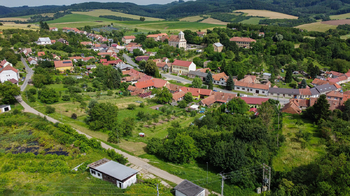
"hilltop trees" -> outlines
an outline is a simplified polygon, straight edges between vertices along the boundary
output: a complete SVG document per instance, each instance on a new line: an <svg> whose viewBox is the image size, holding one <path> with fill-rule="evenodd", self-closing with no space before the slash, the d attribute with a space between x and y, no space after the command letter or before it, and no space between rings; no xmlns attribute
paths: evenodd
<svg viewBox="0 0 350 196"><path fill-rule="evenodd" d="M6 104L13 104L17 101L16 100L14 96L16 96L20 95L20 89L17 85L10 83L12 82L6 81L4 83L0 83L0 99L1 103Z"/></svg>

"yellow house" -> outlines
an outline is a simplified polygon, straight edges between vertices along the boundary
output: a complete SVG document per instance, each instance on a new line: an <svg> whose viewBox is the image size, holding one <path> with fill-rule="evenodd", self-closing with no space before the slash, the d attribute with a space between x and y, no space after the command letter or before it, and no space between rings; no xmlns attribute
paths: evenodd
<svg viewBox="0 0 350 196"><path fill-rule="evenodd" d="M188 61L176 60L172 63L172 72L174 73L183 74L187 74L191 71L195 71L196 69L196 65L192 62Z"/></svg>
<svg viewBox="0 0 350 196"><path fill-rule="evenodd" d="M65 70L68 70L73 71L73 64L71 60L65 60L61 61L54 61L55 67L55 69L60 71L61 72L65 72Z"/></svg>

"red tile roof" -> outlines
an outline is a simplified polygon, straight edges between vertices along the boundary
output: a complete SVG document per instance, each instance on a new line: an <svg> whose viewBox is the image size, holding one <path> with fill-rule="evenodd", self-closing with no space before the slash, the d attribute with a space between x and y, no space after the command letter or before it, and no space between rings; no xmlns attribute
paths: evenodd
<svg viewBox="0 0 350 196"><path fill-rule="evenodd" d="M127 39L135 39L137 37L133 36L125 36L122 38Z"/></svg>
<svg viewBox="0 0 350 196"><path fill-rule="evenodd" d="M155 78L151 79L151 81L153 81L155 89L156 88L161 88L165 86L167 82L167 81L161 79Z"/></svg>
<svg viewBox="0 0 350 196"><path fill-rule="evenodd" d="M171 64L173 65L185 67L189 67L190 66L192 62L188 61L176 60Z"/></svg>
<svg viewBox="0 0 350 196"><path fill-rule="evenodd" d="M223 73L213 74L212 76L213 80L218 81L220 81L221 78L225 80L226 82L228 78L228 76L224 73L226 72L221 72Z"/></svg>
<svg viewBox="0 0 350 196"><path fill-rule="evenodd" d="M268 101L270 99L268 98L263 98L247 97L239 97L247 103L247 104L256 105L260 105L264 102Z"/></svg>
<svg viewBox="0 0 350 196"><path fill-rule="evenodd" d="M328 81L323 80L316 78L311 82L311 83L318 86L323 85L329 83Z"/></svg>
<svg viewBox="0 0 350 196"><path fill-rule="evenodd" d="M343 97L343 93L342 93L338 91L332 91L326 94L327 97L333 97L342 98Z"/></svg>
<svg viewBox="0 0 350 196"><path fill-rule="evenodd" d="M45 54L45 52L38 52L38 56L41 57L39 56L44 56Z"/></svg>
<svg viewBox="0 0 350 196"><path fill-rule="evenodd" d="M181 89L180 87L180 90L185 92L185 93L189 92L193 95L191 96L199 96L200 95L199 91L201 90L197 88L182 87Z"/></svg>
<svg viewBox="0 0 350 196"><path fill-rule="evenodd" d="M18 70L11 66L12 65L7 65L7 66L3 68L0 72L0 73L4 71L10 71L10 70L15 72L18 73Z"/></svg>
<svg viewBox="0 0 350 196"><path fill-rule="evenodd" d="M14 84L17 84L19 82L15 79L14 78L7 80Z"/></svg>
<svg viewBox="0 0 350 196"><path fill-rule="evenodd" d="M185 96L183 95L187 94L183 91L179 91L181 92L177 92L172 95L173 96L173 100L177 101L181 98Z"/></svg>
<svg viewBox="0 0 350 196"><path fill-rule="evenodd" d="M338 89L341 89L342 87L340 85L336 84L333 85Z"/></svg>
<svg viewBox="0 0 350 196"><path fill-rule="evenodd" d="M233 37L229 40L231 41L240 42L255 42L257 41L248 37Z"/></svg>
<svg viewBox="0 0 350 196"><path fill-rule="evenodd" d="M311 97L312 94L309 88L304 88L306 89L299 89L300 96L301 95L310 95Z"/></svg>
<svg viewBox="0 0 350 196"><path fill-rule="evenodd" d="M209 96L212 94L212 90L208 89L200 89L200 95Z"/></svg>
<svg viewBox="0 0 350 196"><path fill-rule="evenodd" d="M144 81L136 83L135 85L137 88L141 88L141 89L150 87L154 86L154 82L150 80L146 80L148 81Z"/></svg>
<svg viewBox="0 0 350 196"><path fill-rule="evenodd" d="M64 67L73 67L73 64L71 60L66 60L62 61L54 61L55 67L55 68Z"/></svg>

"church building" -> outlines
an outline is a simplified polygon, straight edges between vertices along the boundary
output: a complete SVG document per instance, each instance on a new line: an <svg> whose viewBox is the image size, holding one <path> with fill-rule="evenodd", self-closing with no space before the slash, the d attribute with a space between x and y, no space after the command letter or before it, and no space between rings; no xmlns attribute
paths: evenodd
<svg viewBox="0 0 350 196"><path fill-rule="evenodd" d="M171 35L168 41L168 44L171 46L180 48L184 48L186 51L187 43L187 42L185 38L185 34L181 31L179 34L180 35Z"/></svg>

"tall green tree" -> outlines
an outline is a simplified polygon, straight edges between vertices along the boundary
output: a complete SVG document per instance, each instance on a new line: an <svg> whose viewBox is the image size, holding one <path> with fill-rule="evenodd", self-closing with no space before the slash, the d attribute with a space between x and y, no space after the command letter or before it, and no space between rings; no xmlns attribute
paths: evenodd
<svg viewBox="0 0 350 196"><path fill-rule="evenodd" d="M301 88L303 89L306 88L307 84L305 79L304 78L301 82L300 87Z"/></svg>
<svg viewBox="0 0 350 196"><path fill-rule="evenodd" d="M188 92L184 95L184 100L188 103L192 102L193 100L193 98L192 93Z"/></svg>
<svg viewBox="0 0 350 196"><path fill-rule="evenodd" d="M197 157L198 157L198 150L192 137L184 133L178 133L174 139L166 139L164 143L164 150L163 155L169 160L176 163L187 163L193 160Z"/></svg>
<svg viewBox="0 0 350 196"><path fill-rule="evenodd" d="M99 130L104 129L111 130L116 127L115 126L117 121L118 111L118 107L110 103L102 103L90 102L89 106L87 122L91 130Z"/></svg>
<svg viewBox="0 0 350 196"><path fill-rule="evenodd" d="M208 85L213 83L213 80L211 71L209 71L205 79L205 83Z"/></svg>
<svg viewBox="0 0 350 196"><path fill-rule="evenodd" d="M261 118L266 126L269 127L273 121L273 116L274 116L276 111L275 110L275 106L270 103L270 101L266 101L265 103L264 101L258 109L259 114L259 118Z"/></svg>
<svg viewBox="0 0 350 196"><path fill-rule="evenodd" d="M325 120L329 119L330 114L331 116L331 112L329 109L330 106L326 98L326 95L323 94L318 98L316 103L311 107L310 106L307 110L306 117L310 118L316 122L318 122L322 119Z"/></svg>
<svg viewBox="0 0 350 196"><path fill-rule="evenodd" d="M44 89L38 92L38 97L40 101L47 104L51 104L59 101L59 94L55 89L51 88L44 88Z"/></svg>
<svg viewBox="0 0 350 196"><path fill-rule="evenodd" d="M343 115L343 119L347 121L350 121L350 99L348 99L348 100L344 102Z"/></svg>
<svg viewBox="0 0 350 196"><path fill-rule="evenodd" d="M231 99L227 104L227 108L231 113L242 114L247 113L245 112L249 111L249 107L247 103L243 100L239 98L233 98L235 99Z"/></svg>
<svg viewBox="0 0 350 196"><path fill-rule="evenodd" d="M203 84L202 79L197 76L193 79L192 83L192 87L197 88L201 88L202 84Z"/></svg>
<svg viewBox="0 0 350 196"><path fill-rule="evenodd" d="M152 60L148 60L145 65L145 73L148 75L155 76L157 71L158 71L158 67L157 67L155 62Z"/></svg>
<svg viewBox="0 0 350 196"><path fill-rule="evenodd" d="M10 83L12 82L6 81L4 83L0 83L0 102L4 104L13 104L17 101L16 100L14 96L16 96L20 95L20 89L17 85Z"/></svg>
<svg viewBox="0 0 350 196"><path fill-rule="evenodd" d="M226 84L226 89L229 90L233 90L234 88L234 84L233 79L231 75L230 74Z"/></svg>
<svg viewBox="0 0 350 196"><path fill-rule="evenodd" d="M159 91L160 92L156 94L157 102L160 103L169 103L172 99L172 95L170 91L169 92L168 88L164 87Z"/></svg>
<svg viewBox="0 0 350 196"><path fill-rule="evenodd" d="M292 71L293 72L291 68L288 68L286 74L285 79L285 83L291 83L292 81L292 73L293 75Z"/></svg>

